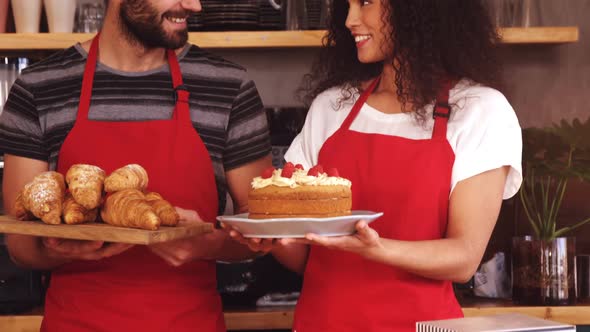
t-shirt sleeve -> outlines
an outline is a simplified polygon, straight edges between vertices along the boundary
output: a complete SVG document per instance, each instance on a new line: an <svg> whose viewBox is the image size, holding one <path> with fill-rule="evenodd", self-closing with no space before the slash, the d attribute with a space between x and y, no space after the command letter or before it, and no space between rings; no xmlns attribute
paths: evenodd
<svg viewBox="0 0 590 332"><path fill-rule="evenodd" d="M312 105L306 117L306 120L301 131L293 140L284 157L285 161L291 162L294 164L301 164L306 170L317 164L318 152L312 143L313 142L312 127L313 117L312 117L314 105Z"/></svg>
<svg viewBox="0 0 590 332"><path fill-rule="evenodd" d="M250 80L246 80L242 85L238 94L234 100L228 123L226 143L223 160L225 169L230 170L238 167L268 155L271 151L270 136L267 117L260 97L254 82Z"/></svg>
<svg viewBox="0 0 590 332"><path fill-rule="evenodd" d="M308 111L304 125L300 133L294 139L285 155L285 160L297 164L301 164L305 169L309 169L318 163L319 152L325 140L325 132L327 129L323 119L328 98L327 93L323 92L317 96L312 103Z"/></svg>
<svg viewBox="0 0 590 332"><path fill-rule="evenodd" d="M49 156L48 149L45 141L38 110L35 103L34 94L22 79L18 78L13 85L10 92L0 117L0 154L9 154L43 161L47 161Z"/></svg>
<svg viewBox="0 0 590 332"><path fill-rule="evenodd" d="M506 182L503 195L504 200L512 197L518 190L522 182L522 138L520 125L513 109L504 96L498 91L488 88L483 89L487 89L477 97L472 99L466 107L457 111L458 116L464 117L456 138L455 159L452 177L452 190L461 181L490 170L505 166L511 166Z"/></svg>

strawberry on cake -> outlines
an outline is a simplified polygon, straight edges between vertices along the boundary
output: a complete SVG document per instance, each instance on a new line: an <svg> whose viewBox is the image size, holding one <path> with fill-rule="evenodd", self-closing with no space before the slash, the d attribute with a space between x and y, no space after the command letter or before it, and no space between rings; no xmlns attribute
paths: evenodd
<svg viewBox="0 0 590 332"><path fill-rule="evenodd" d="M307 171L299 164L295 165L287 161L282 169L269 168L265 170L262 175L253 179L252 184L252 189L249 194L249 219L285 218L320 218L347 215L351 214L351 182L347 179L340 177L336 168L331 168L325 173L321 165L316 165Z"/></svg>

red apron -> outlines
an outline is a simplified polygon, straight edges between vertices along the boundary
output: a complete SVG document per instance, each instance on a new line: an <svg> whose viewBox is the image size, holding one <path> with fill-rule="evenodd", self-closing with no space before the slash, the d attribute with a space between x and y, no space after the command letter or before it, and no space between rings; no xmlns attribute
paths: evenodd
<svg viewBox="0 0 590 332"><path fill-rule="evenodd" d="M54 271L46 298L45 315L41 331L69 332L74 331L225 331L220 299L216 290L215 262L198 260L177 268L171 266L144 246L136 246L122 254L98 261L78 261L63 266ZM98 48L98 37L93 40L86 65L76 122L61 148L58 163L58 171L64 175L72 164L81 163L97 165L108 173L127 164L138 163L146 169L149 175L149 190L158 192L175 206L196 210L205 221L214 222L219 207L213 168L208 151L191 123L187 91L175 88L182 85L182 77L175 53L169 49L167 53L173 83L178 97L173 115L170 120L127 122L112 122L92 121L88 119Z"/></svg>
<svg viewBox="0 0 590 332"><path fill-rule="evenodd" d="M341 126L324 144L319 153L319 163L325 167L337 167L340 174L352 181L353 210L383 211L385 215L370 225L384 238L412 241L439 239L445 236L454 153L446 138L446 128L449 109L443 106L448 103L449 87L445 88L437 99L436 111L442 115L436 117L432 139L416 140L393 136L357 132L348 129L377 83L377 79L361 96ZM395 331L415 331L416 321L462 317L462 311L455 298L451 282L427 279L390 266L371 261L351 253L312 246L304 276L302 295L296 308L294 329L298 332L323 331L354 332Z"/></svg>

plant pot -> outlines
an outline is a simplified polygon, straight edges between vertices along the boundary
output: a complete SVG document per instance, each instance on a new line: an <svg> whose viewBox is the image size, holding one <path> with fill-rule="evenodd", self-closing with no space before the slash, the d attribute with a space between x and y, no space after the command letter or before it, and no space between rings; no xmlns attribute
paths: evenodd
<svg viewBox="0 0 590 332"><path fill-rule="evenodd" d="M514 237L512 244L512 280L513 302L520 305L572 305L576 303L575 237L563 237L552 240L539 240L529 236Z"/></svg>

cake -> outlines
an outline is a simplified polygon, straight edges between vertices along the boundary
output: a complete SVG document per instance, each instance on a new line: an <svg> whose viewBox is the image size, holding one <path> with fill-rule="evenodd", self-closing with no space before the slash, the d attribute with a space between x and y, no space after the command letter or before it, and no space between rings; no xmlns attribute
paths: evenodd
<svg viewBox="0 0 590 332"><path fill-rule="evenodd" d="M261 175L252 180L252 189L249 194L249 219L285 218L321 218L347 215L351 214L351 182L347 179L340 177L337 170L332 168L325 173L321 165L317 165L306 171L301 165L294 165L288 161L282 169L268 168Z"/></svg>

